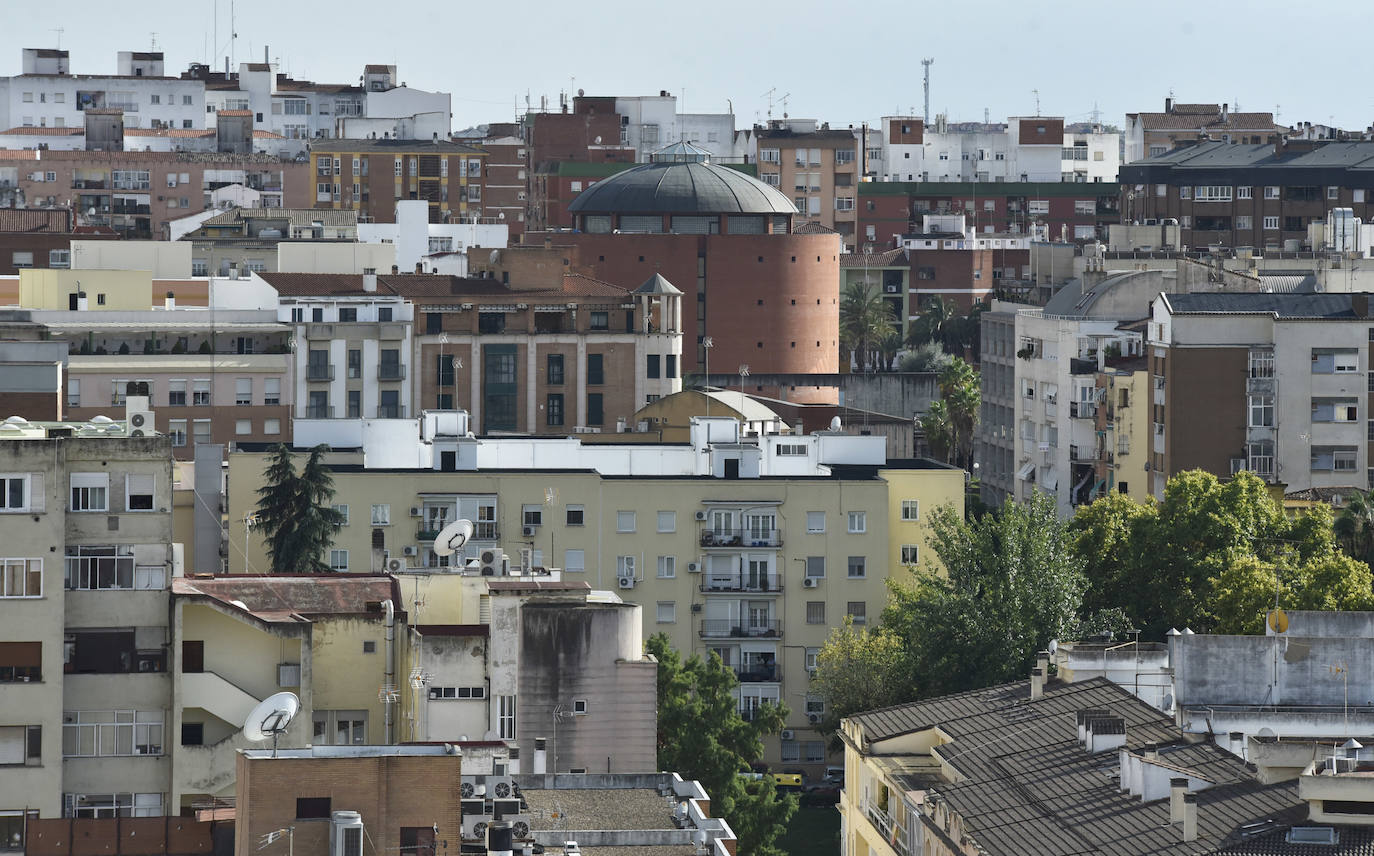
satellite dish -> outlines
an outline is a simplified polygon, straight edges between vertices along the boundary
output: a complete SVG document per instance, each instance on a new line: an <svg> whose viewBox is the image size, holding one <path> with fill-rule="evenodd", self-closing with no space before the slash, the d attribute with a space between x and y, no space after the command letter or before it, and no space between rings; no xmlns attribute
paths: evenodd
<svg viewBox="0 0 1374 856"><path fill-rule="evenodd" d="M472 536L474 530L472 522L465 519L458 519L447 525L436 535L433 547L434 553L438 556L449 556L462 549Z"/></svg>
<svg viewBox="0 0 1374 856"><path fill-rule="evenodd" d="M290 692L280 692L269 697L256 705L246 718L243 729L245 738L253 742L262 742L270 738L273 743L273 750L275 758L277 738L288 729L290 723L300 710L300 703L297 696Z"/></svg>
<svg viewBox="0 0 1374 856"><path fill-rule="evenodd" d="M1269 612L1267 619L1267 623L1271 630L1278 634L1285 633L1289 625L1289 620L1285 612L1280 609L1276 609Z"/></svg>

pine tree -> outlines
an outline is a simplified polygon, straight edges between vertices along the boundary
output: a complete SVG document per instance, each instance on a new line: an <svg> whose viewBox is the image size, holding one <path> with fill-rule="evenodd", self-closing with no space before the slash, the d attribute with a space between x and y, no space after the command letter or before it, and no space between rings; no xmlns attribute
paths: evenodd
<svg viewBox="0 0 1374 856"><path fill-rule="evenodd" d="M280 443L272 453L265 471L265 485L258 489L257 517L266 542L272 573L328 573L331 569L326 557L334 535L343 522L343 515L331 507L334 494L332 475L322 459L328 447L320 444L312 449L303 468L298 473L290 449Z"/></svg>

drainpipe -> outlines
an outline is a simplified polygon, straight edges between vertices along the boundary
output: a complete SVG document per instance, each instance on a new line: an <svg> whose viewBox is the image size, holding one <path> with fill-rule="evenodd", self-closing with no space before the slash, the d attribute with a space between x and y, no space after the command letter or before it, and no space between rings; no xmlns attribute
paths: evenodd
<svg viewBox="0 0 1374 856"><path fill-rule="evenodd" d="M382 602L385 619L385 650L384 673L384 687L395 687L394 651L395 612L393 602L388 599ZM386 742L389 746L394 743L393 728L393 704L389 699L384 702L384 717Z"/></svg>

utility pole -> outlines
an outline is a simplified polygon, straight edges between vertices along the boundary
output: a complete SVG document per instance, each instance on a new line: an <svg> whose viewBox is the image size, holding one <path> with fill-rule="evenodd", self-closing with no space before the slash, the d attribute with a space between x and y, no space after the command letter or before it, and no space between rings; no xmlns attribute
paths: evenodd
<svg viewBox="0 0 1374 856"><path fill-rule="evenodd" d="M930 121L929 102L930 104L930 66L934 63L934 58L925 58L920 61L924 68L924 101L923 124L928 125Z"/></svg>

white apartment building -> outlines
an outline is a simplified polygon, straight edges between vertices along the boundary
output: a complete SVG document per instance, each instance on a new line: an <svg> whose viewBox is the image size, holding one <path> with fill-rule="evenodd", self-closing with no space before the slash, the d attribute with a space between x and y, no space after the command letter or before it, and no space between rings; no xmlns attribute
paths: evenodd
<svg viewBox="0 0 1374 856"><path fill-rule="evenodd" d="M357 223L358 239L363 242L394 244L396 253L395 263L403 273L413 271L419 263L427 273L438 269L439 273L465 277L467 273L467 249L472 248L503 249L509 243L509 226L504 223L483 223L471 222L433 223L429 222L428 203L422 200L397 200L394 223Z"/></svg>
<svg viewBox="0 0 1374 856"><path fill-rule="evenodd" d="M117 73L110 75L72 75L67 51L24 48L22 74L0 78L0 130L21 127L44 128L85 128L84 110L98 108L123 110L125 129L203 129L207 127L206 90L204 82L166 76L161 52L119 52ZM10 142L4 146L21 148Z"/></svg>
<svg viewBox="0 0 1374 856"><path fill-rule="evenodd" d="M180 545L172 544L172 460L169 439L137 424L152 421L146 398L130 395L126 420L101 417L85 422L29 422L14 416L0 423L0 543L4 543L0 588L0 738L0 819L11 847L16 818L163 816L171 741L167 590L169 578L180 572Z"/></svg>
<svg viewBox="0 0 1374 856"><path fill-rule="evenodd" d="M874 148L869 171L884 181L935 182L1116 182L1120 160L1120 134L1103 132L1097 127L1066 126L1062 117L1010 117L1005 124L953 126L940 116L928 127L920 117L891 116L881 119L884 134Z"/></svg>
<svg viewBox="0 0 1374 856"><path fill-rule="evenodd" d="M621 144L634 147L636 163L648 163L653 153L672 143L687 141L710 152L713 161L738 162L751 153L744 148L745 140L736 140L734 113L678 113L678 98L662 90L658 96L624 96L615 98L615 109L622 119Z"/></svg>

